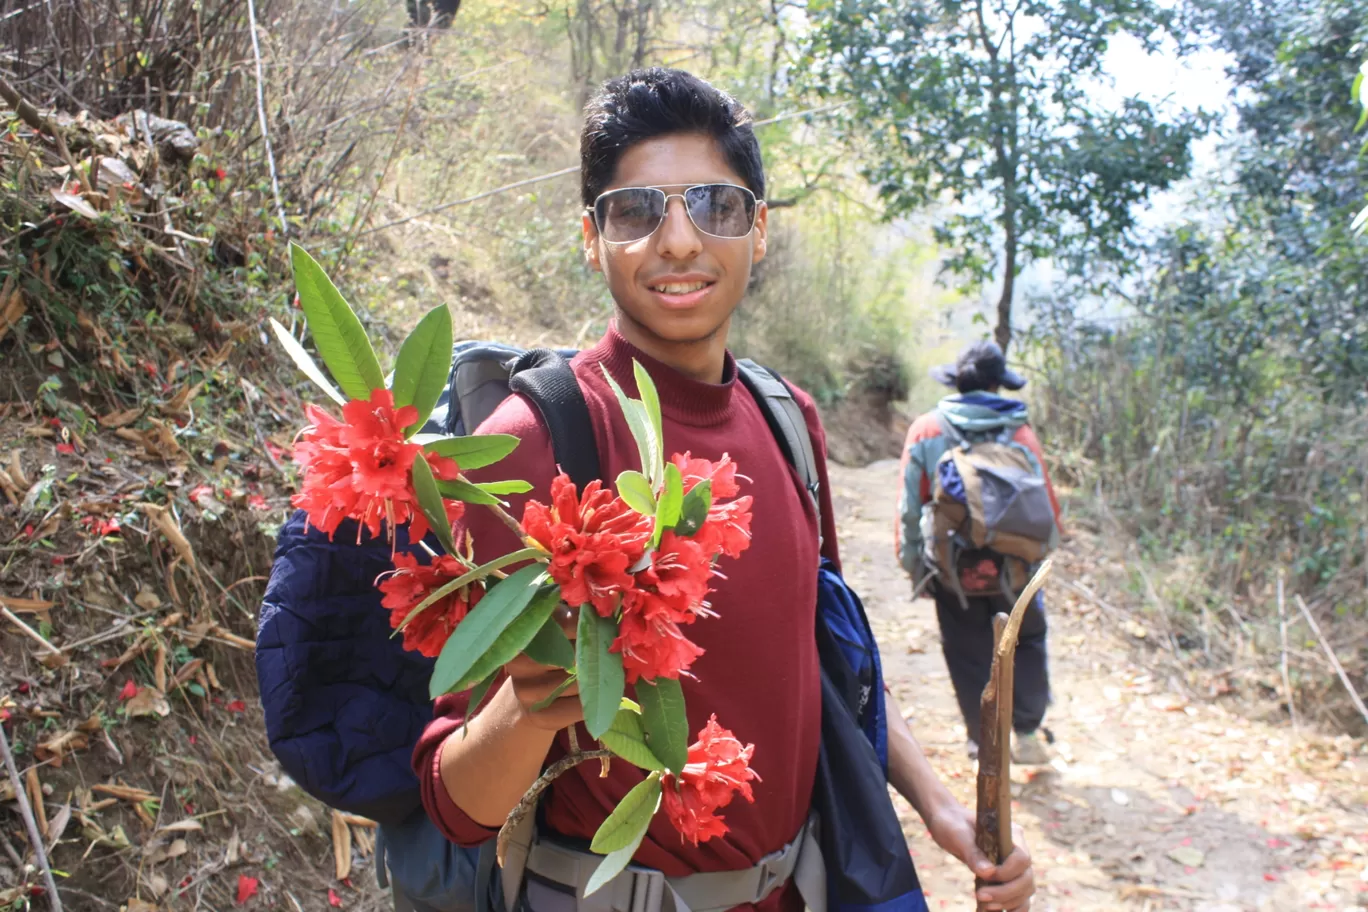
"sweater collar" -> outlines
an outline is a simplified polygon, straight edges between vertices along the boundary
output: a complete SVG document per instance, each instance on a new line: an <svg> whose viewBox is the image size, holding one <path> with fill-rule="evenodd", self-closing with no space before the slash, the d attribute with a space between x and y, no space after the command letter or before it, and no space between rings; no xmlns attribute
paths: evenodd
<svg viewBox="0 0 1368 912"><path fill-rule="evenodd" d="M619 331L615 321L600 342L580 355L586 362L602 364L627 394L639 398L632 362L637 361L646 369L656 386L660 401L662 414L682 423L697 426L715 425L726 417L737 380L737 365L729 350L725 356L722 383L712 384L697 380L652 357L631 344Z"/></svg>

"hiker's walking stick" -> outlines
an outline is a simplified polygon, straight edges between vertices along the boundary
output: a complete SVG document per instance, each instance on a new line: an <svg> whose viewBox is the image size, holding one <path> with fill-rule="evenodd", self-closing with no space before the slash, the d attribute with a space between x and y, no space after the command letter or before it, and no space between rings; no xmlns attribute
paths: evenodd
<svg viewBox="0 0 1368 912"><path fill-rule="evenodd" d="M1013 851L1011 820L1010 767L1010 745L1013 711L1014 654L1025 611L1049 575L1052 563L1047 560L1040 566L1015 604L1010 616L999 613L993 618L995 643L990 680L981 698L981 725L977 784L976 845L993 864L1001 864Z"/></svg>

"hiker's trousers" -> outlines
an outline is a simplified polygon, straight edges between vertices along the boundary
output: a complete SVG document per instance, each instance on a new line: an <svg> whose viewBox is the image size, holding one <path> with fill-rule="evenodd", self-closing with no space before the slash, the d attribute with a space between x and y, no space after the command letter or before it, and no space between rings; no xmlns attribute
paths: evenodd
<svg viewBox="0 0 1368 912"><path fill-rule="evenodd" d="M997 612L1010 613L1012 606L1004 596L969 597L967 610L956 594L933 583L933 592L941 634L943 653L969 737L976 741L980 738L980 700L990 677L993 648L992 618ZM1024 615L1015 658L1015 674L1013 726L1018 733L1033 733L1042 723L1050 698L1047 658L1047 625L1042 596L1037 596Z"/></svg>

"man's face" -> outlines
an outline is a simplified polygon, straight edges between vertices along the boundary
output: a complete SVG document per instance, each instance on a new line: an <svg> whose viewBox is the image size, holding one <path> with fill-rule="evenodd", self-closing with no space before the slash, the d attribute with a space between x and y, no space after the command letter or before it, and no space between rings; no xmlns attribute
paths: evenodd
<svg viewBox="0 0 1368 912"><path fill-rule="evenodd" d="M609 243L602 239L588 214L582 222L585 251L590 266L603 273L622 315L640 330L667 343L702 342L724 331L748 284L751 269L766 253L766 208L759 206L754 229L743 238L717 238L699 231L689 218L682 197L669 198L665 219L651 236L628 243ZM729 166L717 142L709 136L689 133L662 136L639 143L626 150L606 191L629 187L653 187L675 195L697 184L724 183L746 186L740 176Z"/></svg>

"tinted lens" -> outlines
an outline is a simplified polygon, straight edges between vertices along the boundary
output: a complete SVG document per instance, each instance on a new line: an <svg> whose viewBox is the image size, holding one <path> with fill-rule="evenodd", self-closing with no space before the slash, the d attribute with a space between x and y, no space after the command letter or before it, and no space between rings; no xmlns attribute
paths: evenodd
<svg viewBox="0 0 1368 912"><path fill-rule="evenodd" d="M653 188L625 188L604 194L596 201L595 214L598 227L604 239L610 242L623 243L638 240L652 234L663 219L666 199L664 192Z"/></svg>
<svg viewBox="0 0 1368 912"><path fill-rule="evenodd" d="M747 235L753 227L756 203L755 197L746 189L728 184L712 184L690 188L685 195L689 214L699 230L718 237L737 238Z"/></svg>

